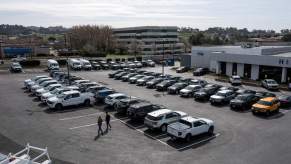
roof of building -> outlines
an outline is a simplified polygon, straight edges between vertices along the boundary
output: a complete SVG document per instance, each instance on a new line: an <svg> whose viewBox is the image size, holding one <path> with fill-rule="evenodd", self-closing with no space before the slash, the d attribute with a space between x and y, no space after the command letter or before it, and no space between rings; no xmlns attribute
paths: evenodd
<svg viewBox="0 0 291 164"><path fill-rule="evenodd" d="M134 30L149 29L178 29L178 27L176 26L136 26L138 27L133 27L117 28L113 29L113 31L117 31L130 30Z"/></svg>

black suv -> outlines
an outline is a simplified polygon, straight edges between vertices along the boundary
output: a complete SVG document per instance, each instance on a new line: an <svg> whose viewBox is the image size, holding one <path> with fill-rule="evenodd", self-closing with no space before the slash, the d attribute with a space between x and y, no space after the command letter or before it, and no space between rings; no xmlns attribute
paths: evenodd
<svg viewBox="0 0 291 164"><path fill-rule="evenodd" d="M210 96L215 94L217 92L218 88L219 87L211 86L213 87L209 87L203 88L197 92L194 93L194 99L197 100L205 100L203 101L209 100Z"/></svg>
<svg viewBox="0 0 291 164"><path fill-rule="evenodd" d="M124 76L128 74L127 72L123 72L116 74L114 77L115 80L119 80Z"/></svg>
<svg viewBox="0 0 291 164"><path fill-rule="evenodd" d="M144 119L148 113L164 108L163 106L159 105L152 104L147 102L141 102L130 106L127 111L127 114L130 119L135 120L144 120Z"/></svg>
<svg viewBox="0 0 291 164"><path fill-rule="evenodd" d="M176 80L165 80L160 83L156 85L156 90L159 91L164 91L169 87L173 85L175 82L176 84Z"/></svg>
<svg viewBox="0 0 291 164"><path fill-rule="evenodd" d="M173 85L167 88L169 89L167 90L169 94L179 94L179 91L184 88L188 85L187 83L180 82L176 83Z"/></svg>
<svg viewBox="0 0 291 164"><path fill-rule="evenodd" d="M122 99L117 103L114 105L114 110L118 111L117 112L117 113L122 114L126 114L128 108L132 105L137 104L143 102L147 102L144 100L140 100L142 99L127 97L129 98Z"/></svg>
<svg viewBox="0 0 291 164"><path fill-rule="evenodd" d="M230 101L230 108L233 109L240 109L247 110L251 108L253 104L257 102L260 99L254 94L249 93L247 94L241 94L239 95L234 99Z"/></svg>
<svg viewBox="0 0 291 164"><path fill-rule="evenodd" d="M156 88L154 87L165 79L162 78L156 78L148 82L146 82L146 87L149 88Z"/></svg>
<svg viewBox="0 0 291 164"><path fill-rule="evenodd" d="M91 61L92 68L95 70L100 70L101 69L101 65L95 61Z"/></svg>
<svg viewBox="0 0 291 164"><path fill-rule="evenodd" d="M121 77L121 79L123 82L127 82L129 79L129 78L133 77L137 75L137 73L130 73L126 75Z"/></svg>
<svg viewBox="0 0 291 164"><path fill-rule="evenodd" d="M248 90L240 89L236 91L237 96L238 95L241 94L256 94L256 91L252 90Z"/></svg>

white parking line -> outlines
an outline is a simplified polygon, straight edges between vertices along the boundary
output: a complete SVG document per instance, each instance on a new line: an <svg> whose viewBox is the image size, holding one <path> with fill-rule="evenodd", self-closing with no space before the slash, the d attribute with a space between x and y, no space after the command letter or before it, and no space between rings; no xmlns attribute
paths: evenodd
<svg viewBox="0 0 291 164"><path fill-rule="evenodd" d="M207 138L198 142L196 142L190 145L188 145L184 147L178 149L178 151L180 151L188 148L199 144L213 139L221 135L219 134L221 133L218 133L213 136L209 138Z"/></svg>
<svg viewBox="0 0 291 164"><path fill-rule="evenodd" d="M98 113L94 113L85 115L70 117L68 117L60 119L58 119L62 121L74 119L79 119L80 118L92 116L102 114L100 113L105 113L103 112L96 112Z"/></svg>
<svg viewBox="0 0 291 164"><path fill-rule="evenodd" d="M68 129L72 130L81 128L93 126L98 124L96 123L92 123L94 124L88 124L74 127ZM110 122L120 121L117 119L113 119L115 120L111 120Z"/></svg>

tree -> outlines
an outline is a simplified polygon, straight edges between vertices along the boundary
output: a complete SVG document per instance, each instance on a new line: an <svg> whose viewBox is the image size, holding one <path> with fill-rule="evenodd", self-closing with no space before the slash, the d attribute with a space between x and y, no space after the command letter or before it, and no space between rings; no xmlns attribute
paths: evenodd
<svg viewBox="0 0 291 164"><path fill-rule="evenodd" d="M282 38L283 41L286 42L291 42L291 33L287 33L289 34L285 34Z"/></svg>
<svg viewBox="0 0 291 164"><path fill-rule="evenodd" d="M49 42L55 42L56 40L56 38L52 36L51 35L48 39Z"/></svg>

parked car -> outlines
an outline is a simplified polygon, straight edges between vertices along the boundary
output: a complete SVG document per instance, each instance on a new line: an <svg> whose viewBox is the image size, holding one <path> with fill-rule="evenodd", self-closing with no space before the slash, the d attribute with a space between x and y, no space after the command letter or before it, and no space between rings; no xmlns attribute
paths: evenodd
<svg viewBox="0 0 291 164"><path fill-rule="evenodd" d="M108 74L109 78L114 78L115 76L116 75L122 72L125 72L121 70L117 70L119 71L112 72Z"/></svg>
<svg viewBox="0 0 291 164"><path fill-rule="evenodd" d="M10 72L15 72L13 73L22 72L22 66L17 62L13 62L12 64L11 62L10 69L9 67Z"/></svg>
<svg viewBox="0 0 291 164"><path fill-rule="evenodd" d="M173 139L184 139L188 142L190 142L193 136L196 136L205 133L209 133L207 134L212 135L214 131L214 122L211 120L204 118L197 118L189 116L181 118L178 122L177 122L170 124L167 129L167 134Z"/></svg>
<svg viewBox="0 0 291 164"><path fill-rule="evenodd" d="M132 105L128 108L127 113L128 117L133 120L144 120L144 119L148 113L161 109L164 109L165 107L160 105L152 104L148 102L139 102L141 103L137 103Z"/></svg>
<svg viewBox="0 0 291 164"><path fill-rule="evenodd" d="M208 84L208 82L204 80L200 80L194 79L196 80L191 80L189 84L192 85L199 85L203 87Z"/></svg>
<svg viewBox="0 0 291 164"><path fill-rule="evenodd" d="M141 74L134 76L130 78L129 79L129 83L131 84L135 84L137 81L138 80L146 76L144 75L139 75Z"/></svg>
<svg viewBox="0 0 291 164"><path fill-rule="evenodd" d="M218 89L219 88L213 86L211 87L207 87L203 88L193 94L195 95L193 96L195 100L203 100L205 101L209 100L210 96L214 95L217 91Z"/></svg>
<svg viewBox="0 0 291 164"><path fill-rule="evenodd" d="M99 63L102 69L107 70L109 69L109 66L106 61L99 61Z"/></svg>
<svg viewBox="0 0 291 164"><path fill-rule="evenodd" d="M239 88L233 87L223 86L219 88L219 91L227 90L231 90L231 91L235 92L239 90Z"/></svg>
<svg viewBox="0 0 291 164"><path fill-rule="evenodd" d="M99 86L99 84L95 82L90 82L88 83L83 83L78 86L80 91L81 92L85 92L87 88L88 89L90 87L95 86Z"/></svg>
<svg viewBox="0 0 291 164"><path fill-rule="evenodd" d="M46 75L38 75L40 76L36 76L30 79L28 79L24 80L24 87L28 89L28 85L30 82L30 84L34 83L38 80L44 78L48 78L48 76Z"/></svg>
<svg viewBox="0 0 291 164"><path fill-rule="evenodd" d="M92 69L95 70L100 70L101 69L101 65L95 61L91 61Z"/></svg>
<svg viewBox="0 0 291 164"><path fill-rule="evenodd" d="M175 83L176 83L176 80L165 80L160 83L156 85L156 90L159 91L163 91L167 90L167 88L171 86Z"/></svg>
<svg viewBox="0 0 291 164"><path fill-rule="evenodd" d="M170 76L168 77L167 78L167 79L172 80L178 81L177 82L181 80L183 78L180 76Z"/></svg>
<svg viewBox="0 0 291 164"><path fill-rule="evenodd" d="M139 86L143 86L146 85L146 82L150 81L155 78L153 77L155 76L146 76L142 78L137 80L136 84Z"/></svg>
<svg viewBox="0 0 291 164"><path fill-rule="evenodd" d="M31 91L32 87L41 85L43 83L47 81L54 80L52 78L48 77L44 78L41 78L37 80L34 82L29 82L27 85L28 90Z"/></svg>
<svg viewBox="0 0 291 164"><path fill-rule="evenodd" d="M246 110L250 109L254 103L255 103L260 99L254 95L256 94L246 93L245 94L241 94L236 97L236 98L231 100L230 103L230 108L236 110L234 109L239 109Z"/></svg>
<svg viewBox="0 0 291 164"><path fill-rule="evenodd" d="M277 96L273 93L261 91L257 91L255 95L261 99L267 97L275 97Z"/></svg>
<svg viewBox="0 0 291 164"><path fill-rule="evenodd" d="M182 78L178 81L180 82L187 83L189 85L192 80L195 80L191 78Z"/></svg>
<svg viewBox="0 0 291 164"><path fill-rule="evenodd" d="M127 82L130 78L135 76L139 74L135 73L128 73L130 74L126 74L126 75L121 77L121 79L123 82Z"/></svg>
<svg viewBox="0 0 291 164"><path fill-rule="evenodd" d="M164 79L162 78L156 78L150 81L146 82L146 87L149 88L155 88L157 84L161 83Z"/></svg>
<svg viewBox="0 0 291 164"><path fill-rule="evenodd" d="M228 103L234 98L235 98L236 95L234 91L230 90L221 90L223 91L219 91L214 95L210 96L210 101L212 105L217 104L223 104Z"/></svg>
<svg viewBox="0 0 291 164"><path fill-rule="evenodd" d="M117 74L114 76L115 81L116 80L119 80L124 76L130 73L126 72L121 72Z"/></svg>
<svg viewBox="0 0 291 164"><path fill-rule="evenodd" d="M95 99L94 100L93 94L89 93L81 93L78 91L67 91L69 92L64 92L63 94L53 97L52 97L47 100L47 105L52 109L60 110L67 106L79 105L83 104L87 106L91 105L90 104L94 103Z"/></svg>
<svg viewBox="0 0 291 164"><path fill-rule="evenodd" d="M59 88L64 87L60 84L53 84L49 85L47 87L41 88L37 90L36 91L35 93L38 98L40 99L42 94L45 93L47 93L57 88Z"/></svg>
<svg viewBox="0 0 291 164"><path fill-rule="evenodd" d="M279 89L279 85L275 80L271 79L265 79L261 81L261 83L262 87L263 87L269 90L278 90Z"/></svg>
<svg viewBox="0 0 291 164"><path fill-rule="evenodd" d="M108 95L116 93L116 91L112 89L106 88L107 89L100 90L96 92L94 96L96 100L96 102L104 102L105 99Z"/></svg>
<svg viewBox="0 0 291 164"><path fill-rule="evenodd" d="M280 103L279 99L278 99L274 97L268 97L260 99L257 103L252 106L252 113L254 114L263 113L267 115L268 116L273 112L279 112Z"/></svg>
<svg viewBox="0 0 291 164"><path fill-rule="evenodd" d="M129 97L122 93L113 93L115 94L111 94L106 97L104 103L105 101L105 104L112 107L120 101L118 100L124 99Z"/></svg>
<svg viewBox="0 0 291 164"><path fill-rule="evenodd" d="M78 91L79 88L75 86L68 86L64 88L62 87L60 88L56 88L52 91L45 93L44 92L41 96L41 101L44 103L46 103L47 100L52 97L57 96L65 92L69 91L74 90Z"/></svg>
<svg viewBox="0 0 291 164"><path fill-rule="evenodd" d="M138 68L142 68L143 67L142 63L138 61L134 61L134 63L137 69Z"/></svg>
<svg viewBox="0 0 291 164"><path fill-rule="evenodd" d="M94 94L95 95L98 91L106 89L108 89L108 88L102 85L97 85L89 87L84 91L86 92L90 92Z"/></svg>
<svg viewBox="0 0 291 164"><path fill-rule="evenodd" d="M179 94L179 91L187 86L188 84L183 82L180 82L176 83L173 85L169 87L168 88L167 90L169 94Z"/></svg>
<svg viewBox="0 0 291 164"><path fill-rule="evenodd" d="M44 88L50 85L54 84L58 84L59 83L55 80L50 80L46 81L42 83L38 84L40 85L35 85L31 87L31 92L34 94L36 94L36 91L39 89Z"/></svg>
<svg viewBox="0 0 291 164"><path fill-rule="evenodd" d="M209 68L198 68L193 71L193 76L201 76L207 74L209 70L207 69Z"/></svg>
<svg viewBox="0 0 291 164"><path fill-rule="evenodd" d="M151 67L155 67L155 62L151 60L147 60L147 62L146 60L147 66Z"/></svg>
<svg viewBox="0 0 291 164"><path fill-rule="evenodd" d="M241 94L256 94L256 91L247 89L240 89L236 91L237 96L238 95Z"/></svg>
<svg viewBox="0 0 291 164"><path fill-rule="evenodd" d="M182 73L186 72L190 70L190 68L188 67L182 66L184 67L178 67L180 68L176 69L176 73Z"/></svg>
<svg viewBox="0 0 291 164"><path fill-rule="evenodd" d="M233 85L241 85L242 81L241 82L241 77L237 75L234 75L229 78L229 82Z"/></svg>
<svg viewBox="0 0 291 164"><path fill-rule="evenodd" d="M188 85L188 86L181 90L180 91L180 96L183 97L193 97L194 93L200 90L201 88L202 90L202 86L200 85Z"/></svg>
<svg viewBox="0 0 291 164"><path fill-rule="evenodd" d="M280 107L285 108L289 108L291 105L291 96L287 95L282 95L278 97L278 98L280 102Z"/></svg>
<svg viewBox="0 0 291 164"><path fill-rule="evenodd" d="M127 109L132 105L142 102L148 102L146 101L135 97L131 97L132 96L122 99L114 105L114 109L117 113L121 114L125 114L127 113Z"/></svg>
<svg viewBox="0 0 291 164"><path fill-rule="evenodd" d="M183 112L179 111L174 111L167 109L161 109L148 113L147 116L145 118L144 122L145 126L152 130L155 129L159 129L163 132L167 132L167 126L172 123L176 122L180 119L186 116L187 116L187 114Z"/></svg>
<svg viewBox="0 0 291 164"><path fill-rule="evenodd" d="M72 82L72 85L80 86L81 84L86 83L90 83L90 80L86 80L82 79L83 80L74 80L76 81Z"/></svg>

